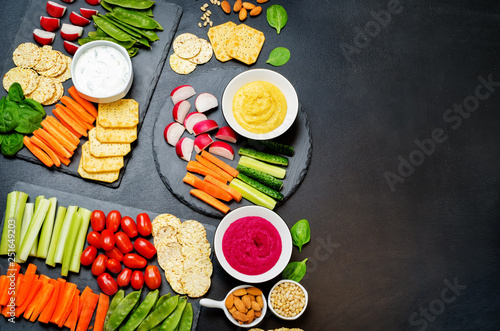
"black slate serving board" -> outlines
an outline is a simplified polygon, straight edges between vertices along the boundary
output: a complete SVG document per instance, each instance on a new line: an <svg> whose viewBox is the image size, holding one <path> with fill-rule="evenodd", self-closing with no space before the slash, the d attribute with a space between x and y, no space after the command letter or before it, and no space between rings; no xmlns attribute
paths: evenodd
<svg viewBox="0 0 500 331"><path fill-rule="evenodd" d="M173 38L177 29L182 12L182 8L175 4L169 3L164 0L157 0L153 8L154 17L163 27L164 31L157 31L160 40L151 43L152 46L150 50L141 48L136 56L131 59L134 71L133 85L125 98L132 98L139 102L139 124L137 129L139 131L149 107L153 93L163 68ZM40 28L39 24L40 16L48 16L45 9L46 1L31 0L14 39L14 43L10 55L18 45L25 42L35 43L32 35L34 28ZM61 23L70 23L69 14L73 11L79 13L79 7L93 8L104 14L106 11L100 6L91 6L83 1L76 1L72 3L60 2L67 7L65 15L61 19ZM75 176L80 177L78 173L78 166L81 155L81 148L77 148L68 166L52 167L54 171L60 171ZM119 179L113 183L95 182L110 187L115 188L119 186L128 162L133 153L134 143L132 143L132 151L124 159L124 167L121 169ZM43 165L27 148L23 148L15 155L21 159ZM64 49L59 29L56 33L56 37L52 45L53 49L61 51L64 55L69 55ZM11 56L4 61L3 74L15 66ZM96 31L92 23L84 27L83 38L90 31ZM66 90L73 85L71 79L62 84ZM51 110L54 106L44 106L47 114L52 114ZM87 139L82 136L80 147ZM3 89L1 96L8 94Z"/></svg>
<svg viewBox="0 0 500 331"><path fill-rule="evenodd" d="M222 113L220 104L225 87L231 79L247 69L242 67L230 66L224 66L223 68L209 69L197 69L195 74L187 76L177 75L166 84L158 85L156 92L166 97L160 103L155 99L152 105L155 109L159 109L153 132L153 154L157 170L161 179L174 196L183 203L194 210L209 216L219 218L223 216L221 212L190 195L192 187L182 182L186 169L187 162L177 157L174 147L166 143L163 134L165 126L174 121L172 113L173 104L169 96L171 91L179 85L188 84L194 87L197 94L208 92L216 96L219 102L219 108L205 113L209 119L215 120L220 127L227 125ZM289 158L289 162L282 192L284 196L284 201L296 191L306 174L312 157L312 137L307 116L299 103L299 110L297 118L291 128L276 140L290 145L295 148L295 155ZM235 168L239 159L238 148L247 144L247 139L240 136L236 144L231 144L235 152L235 157L232 161L223 159ZM243 198L240 203L233 201L229 203L231 209L241 206L252 204ZM192 106L190 112L196 111L194 107L195 95L188 100ZM185 130L183 136L195 137ZM214 140L214 131L211 135Z"/></svg>

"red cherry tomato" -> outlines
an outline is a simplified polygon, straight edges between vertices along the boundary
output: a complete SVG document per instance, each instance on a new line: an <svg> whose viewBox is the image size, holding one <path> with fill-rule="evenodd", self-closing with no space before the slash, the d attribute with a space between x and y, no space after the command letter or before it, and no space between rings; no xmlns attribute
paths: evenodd
<svg viewBox="0 0 500 331"><path fill-rule="evenodd" d="M147 264L147 260L141 256L137 254L133 253L129 253L124 256L122 261L125 266L129 268L136 269L140 269L144 268Z"/></svg>
<svg viewBox="0 0 500 331"><path fill-rule="evenodd" d="M109 295L113 295L118 291L118 287L117 283L109 273L103 273L97 277L97 282L100 288L105 294Z"/></svg>
<svg viewBox="0 0 500 331"><path fill-rule="evenodd" d="M125 232L120 231L115 234L115 238L116 244L115 242L116 247L118 247L123 254L125 254L129 253L133 250L134 246Z"/></svg>
<svg viewBox="0 0 500 331"><path fill-rule="evenodd" d="M153 244L149 241L143 238L137 238L134 243L134 247L137 252L144 257L148 259L151 259L156 253L156 249Z"/></svg>
<svg viewBox="0 0 500 331"><path fill-rule="evenodd" d="M81 257L81 264L85 266L91 265L94 261L97 255L97 249L93 246L89 246L82 252Z"/></svg>
<svg viewBox="0 0 500 331"><path fill-rule="evenodd" d="M87 238L88 243L92 246L93 246L97 249L101 249L101 244L100 239L101 241L101 235L99 232L95 231L92 231L88 233Z"/></svg>
<svg viewBox="0 0 500 331"><path fill-rule="evenodd" d="M148 265L145 270L144 275L144 279L147 286L150 290L154 290L160 287L161 283L161 275L159 269L154 265Z"/></svg>
<svg viewBox="0 0 500 331"><path fill-rule="evenodd" d="M100 241L102 249L106 250L105 251L113 249L115 246L115 237L114 233L110 230L108 229L106 229L101 232L101 239Z"/></svg>
<svg viewBox="0 0 500 331"><path fill-rule="evenodd" d="M123 287L128 286L129 282L130 284L132 274L132 270L128 268L124 268L117 277L117 282L118 286Z"/></svg>
<svg viewBox="0 0 500 331"><path fill-rule="evenodd" d="M131 283L132 287L136 290L138 290L142 288L144 284L144 276L142 271L136 270L132 272Z"/></svg>
<svg viewBox="0 0 500 331"><path fill-rule="evenodd" d="M106 218L106 228L114 233L115 232L119 229L121 221L121 215L119 211L115 210L114 210L109 213L108 214Z"/></svg>
<svg viewBox="0 0 500 331"><path fill-rule="evenodd" d="M93 275L98 276L102 274L106 271L106 261L108 260L107 256L103 254L99 254L95 259L92 265L91 270L91 271Z"/></svg>
<svg viewBox="0 0 500 331"><path fill-rule="evenodd" d="M116 259L108 259L106 262L106 268L112 273L117 274L121 272L122 268L121 262Z"/></svg>
<svg viewBox="0 0 500 331"><path fill-rule="evenodd" d="M103 211L99 210L94 210L91 215L91 226L94 231L98 231L98 232L102 231L105 227L106 223L105 224L106 218L106 217Z"/></svg>
<svg viewBox="0 0 500 331"><path fill-rule="evenodd" d="M150 235L152 231L152 224L149 217L147 213L142 213L138 215L137 216L137 225L138 231L141 235L146 237Z"/></svg>
<svg viewBox="0 0 500 331"><path fill-rule="evenodd" d="M121 227L124 232L130 237L128 238L133 238L137 236L138 235L138 231L137 226L135 222L131 217L125 216L121 219Z"/></svg>
<svg viewBox="0 0 500 331"><path fill-rule="evenodd" d="M112 258L116 259L121 262L123 261L123 257L124 257L123 253L115 246L112 250L105 251L105 253L108 258Z"/></svg>

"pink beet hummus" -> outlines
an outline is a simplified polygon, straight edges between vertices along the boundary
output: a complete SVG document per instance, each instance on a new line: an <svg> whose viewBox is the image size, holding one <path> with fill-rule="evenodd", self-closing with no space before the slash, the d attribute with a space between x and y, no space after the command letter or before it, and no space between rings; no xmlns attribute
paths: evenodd
<svg viewBox="0 0 500 331"><path fill-rule="evenodd" d="M270 222L263 218L252 216L241 218L233 222L224 233L222 244L222 250L225 257L230 266L239 272L248 275L258 275L266 272L272 268L279 259L282 249L281 239L278 231Z"/></svg>

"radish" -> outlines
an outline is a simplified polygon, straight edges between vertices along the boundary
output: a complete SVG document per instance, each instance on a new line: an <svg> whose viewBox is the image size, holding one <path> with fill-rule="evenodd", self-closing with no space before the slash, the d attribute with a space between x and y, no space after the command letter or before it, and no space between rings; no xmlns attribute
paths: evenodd
<svg viewBox="0 0 500 331"><path fill-rule="evenodd" d="M69 41L65 40L64 39L63 44L64 48L68 53L72 55L76 52L79 47L79 45Z"/></svg>
<svg viewBox="0 0 500 331"><path fill-rule="evenodd" d="M101 1L102 0L86 0L84 1L90 5L99 5Z"/></svg>
<svg viewBox="0 0 500 331"><path fill-rule="evenodd" d="M234 159L234 151L232 147L228 143L221 141L215 141L210 145L209 149L209 153L223 157L227 159L232 160Z"/></svg>
<svg viewBox="0 0 500 331"><path fill-rule="evenodd" d="M56 18L60 18L61 17L65 14L66 10L66 6L61 5L52 1L48 1L46 5L46 10L49 15Z"/></svg>
<svg viewBox="0 0 500 331"><path fill-rule="evenodd" d="M180 124L176 122L172 122L165 127L164 132L164 138L167 143L173 146L175 146L186 129Z"/></svg>
<svg viewBox="0 0 500 331"><path fill-rule="evenodd" d="M196 153L199 153L200 151L205 149L213 143L213 140L208 133L203 133L205 134L201 134L195 138L194 143L194 149Z"/></svg>
<svg viewBox="0 0 500 331"><path fill-rule="evenodd" d="M55 33L39 29L34 29L33 34L33 36L36 42L42 45L48 45L53 43L55 37Z"/></svg>
<svg viewBox="0 0 500 331"><path fill-rule="evenodd" d="M173 112L173 116L174 120L182 124L183 123L185 118L191 107L191 104L186 100L182 100L180 101L174 105Z"/></svg>
<svg viewBox="0 0 500 331"><path fill-rule="evenodd" d="M52 31L56 31L60 26L60 19L58 18L53 17L41 16L40 19L40 25L44 30L54 32Z"/></svg>
<svg viewBox="0 0 500 331"><path fill-rule="evenodd" d="M81 36L83 32L83 27L70 24L67 23L63 23L60 33L62 38L69 41L73 41L76 40L81 37Z"/></svg>
<svg viewBox="0 0 500 331"><path fill-rule="evenodd" d="M193 87L189 85L182 85L177 87L171 92L170 96L174 104L174 105L180 101L185 100L196 94L196 93Z"/></svg>
<svg viewBox="0 0 500 331"><path fill-rule="evenodd" d="M179 140L175 146L176 150L176 154L182 159L186 161L190 161L194 145L194 140L188 137L184 137Z"/></svg>
<svg viewBox="0 0 500 331"><path fill-rule="evenodd" d="M196 112L192 112L187 115L184 121L184 126L189 133L193 135L193 129L194 125L201 121L207 120L207 116L205 114Z"/></svg>
<svg viewBox="0 0 500 331"><path fill-rule="evenodd" d="M63 2L70 3L74 2L74 0L62 0Z"/></svg>
<svg viewBox="0 0 500 331"><path fill-rule="evenodd" d="M89 19L91 19L93 15L97 15L98 14L98 10L86 8L80 8L79 10L81 15L86 18Z"/></svg>
<svg viewBox="0 0 500 331"><path fill-rule="evenodd" d="M79 26L83 26L88 25L91 21L88 19L80 15L74 11L72 11L69 17L71 23L72 23Z"/></svg>
<svg viewBox="0 0 500 331"><path fill-rule="evenodd" d="M238 137L236 132L228 126L224 126L219 129L215 135L215 138L221 140L228 141L226 142L236 143Z"/></svg>
<svg viewBox="0 0 500 331"><path fill-rule="evenodd" d="M195 107L198 112L205 112L212 109L217 108L218 104L217 98L213 95L205 92L198 95L195 101Z"/></svg>
<svg viewBox="0 0 500 331"><path fill-rule="evenodd" d="M193 131L195 135L197 135L218 129L218 125L216 121L209 119L205 120L204 120L197 123L193 126Z"/></svg>

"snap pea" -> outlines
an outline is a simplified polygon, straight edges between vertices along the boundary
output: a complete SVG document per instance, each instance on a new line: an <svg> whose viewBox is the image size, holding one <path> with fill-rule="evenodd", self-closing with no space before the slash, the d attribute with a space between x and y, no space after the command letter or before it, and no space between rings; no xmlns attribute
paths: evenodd
<svg viewBox="0 0 500 331"><path fill-rule="evenodd" d="M100 17L96 15L93 15L92 17L95 24L111 37L119 41L123 41L124 42L128 41L133 40L131 36L126 33L107 20Z"/></svg>
<svg viewBox="0 0 500 331"><path fill-rule="evenodd" d="M136 54L137 56L138 51L138 47L132 47L128 49L127 48L127 52L130 58L134 57Z"/></svg>
<svg viewBox="0 0 500 331"><path fill-rule="evenodd" d="M116 330L134 308L138 302L142 291L134 291L128 294L119 304L111 315L109 320L108 327L108 331L112 331Z"/></svg>
<svg viewBox="0 0 500 331"><path fill-rule="evenodd" d="M130 331L135 330L146 317L152 308L155 304L157 300L159 295L159 290L151 291L142 302L135 310L130 316L125 324L119 329L125 331Z"/></svg>
<svg viewBox="0 0 500 331"><path fill-rule="evenodd" d="M155 304L155 307L154 305L153 310L155 309L161 305L168 299L172 296L170 295L172 294L168 293L164 295L159 298Z"/></svg>
<svg viewBox="0 0 500 331"><path fill-rule="evenodd" d="M120 20L131 25L139 28L148 29L153 29L164 30L161 26L157 21L143 13L136 11L119 7L113 8L113 15Z"/></svg>
<svg viewBox="0 0 500 331"><path fill-rule="evenodd" d="M193 320L193 310L192 305L191 303L187 303L183 313L179 324L178 331L190 331L192 326Z"/></svg>
<svg viewBox="0 0 500 331"><path fill-rule="evenodd" d="M105 330L107 330L109 319L111 315L114 311L120 302L123 300L124 296L124 290L119 290L113 297L113 298L109 306L108 311L105 318L104 329Z"/></svg>
<svg viewBox="0 0 500 331"><path fill-rule="evenodd" d="M158 325L163 321L175 310L180 298L176 295L164 301L162 305L155 308L153 312L148 315L139 326L138 331L148 331Z"/></svg>
<svg viewBox="0 0 500 331"><path fill-rule="evenodd" d="M100 36L96 35L97 36L82 38L78 39L78 43L81 45L96 40L105 40L117 43L127 49L131 48L135 43L135 41L133 40L125 42L121 42L113 38L109 37Z"/></svg>
<svg viewBox="0 0 500 331"><path fill-rule="evenodd" d="M108 13L107 12L106 17L115 22L139 34L143 36L148 40L153 42L154 41L159 40L159 38L157 34L152 30L146 30L140 29L127 23L122 21L115 17L116 16L112 13Z"/></svg>
<svg viewBox="0 0 500 331"><path fill-rule="evenodd" d="M105 0L101 0L100 4L101 4L102 7L106 10L111 12L115 6L114 6L110 4L106 1Z"/></svg>
<svg viewBox="0 0 500 331"><path fill-rule="evenodd" d="M133 40L134 39L140 38L142 37L140 34L123 27L119 24L116 22L111 20L108 15L104 16L105 15L98 14L98 18L99 17L106 21L115 26L119 29L131 36Z"/></svg>
<svg viewBox="0 0 500 331"><path fill-rule="evenodd" d="M182 315L187 303L187 298L185 297L181 297L183 298L180 298L176 308L175 309L165 320L161 326L159 331L175 331L181 319Z"/></svg>
<svg viewBox="0 0 500 331"><path fill-rule="evenodd" d="M151 7L152 7L155 2L156 1L144 0L107 0L105 1L109 4L114 5L126 8L135 9L147 9Z"/></svg>

